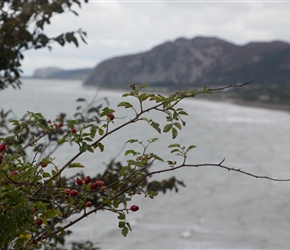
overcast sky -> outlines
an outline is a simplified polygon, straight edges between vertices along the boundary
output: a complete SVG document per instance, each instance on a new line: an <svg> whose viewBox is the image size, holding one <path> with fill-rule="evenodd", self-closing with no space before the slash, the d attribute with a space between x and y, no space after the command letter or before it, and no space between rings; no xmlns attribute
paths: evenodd
<svg viewBox="0 0 290 250"><path fill-rule="evenodd" d="M88 45L82 44L77 48L72 44L62 47L55 44L51 53L48 49L26 52L23 65L24 75L31 75L35 68L54 66L66 69L73 69L87 67L94 67L103 60L118 56L132 54L146 51L157 45L169 41L173 41L180 37L191 38L198 36L214 36L239 45L245 44L251 41L268 41L279 40L290 42L290 17L289 13L290 7L290 1L161 1L98 1L90 0L89 4L83 4L81 10L75 5L75 10L79 13L79 17L69 13L54 17L51 26L47 27L47 33L51 35L57 35L63 32L77 30L81 28L88 33Z"/></svg>

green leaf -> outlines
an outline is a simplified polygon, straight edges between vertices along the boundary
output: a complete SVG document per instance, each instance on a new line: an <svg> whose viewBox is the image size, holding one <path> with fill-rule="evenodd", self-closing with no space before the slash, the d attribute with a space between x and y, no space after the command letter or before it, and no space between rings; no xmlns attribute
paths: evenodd
<svg viewBox="0 0 290 250"><path fill-rule="evenodd" d="M115 112L116 111L107 107L105 107L102 111L100 115L102 117L106 115L107 115L111 114Z"/></svg>
<svg viewBox="0 0 290 250"><path fill-rule="evenodd" d="M178 149L174 149L170 152L172 153L176 152L180 152L180 150Z"/></svg>
<svg viewBox="0 0 290 250"><path fill-rule="evenodd" d="M194 148L196 148L196 145L191 145L188 147L188 151Z"/></svg>
<svg viewBox="0 0 290 250"><path fill-rule="evenodd" d="M176 147L180 148L180 144L171 144L167 147L169 148Z"/></svg>
<svg viewBox="0 0 290 250"><path fill-rule="evenodd" d="M131 103L127 102L122 102L118 104L118 107L122 107L122 106L126 108L130 108L133 107Z"/></svg>
<svg viewBox="0 0 290 250"><path fill-rule="evenodd" d="M124 228L125 226L125 222L123 221L119 221L119 228Z"/></svg>
<svg viewBox="0 0 290 250"><path fill-rule="evenodd" d="M138 142L138 139L131 139L126 142L127 143L132 143L130 144Z"/></svg>
<svg viewBox="0 0 290 250"><path fill-rule="evenodd" d="M132 231L132 229L129 223L130 222L126 222L127 227L131 230L129 231Z"/></svg>
<svg viewBox="0 0 290 250"><path fill-rule="evenodd" d="M99 134L101 137L104 133L104 130L100 128L99 130Z"/></svg>
<svg viewBox="0 0 290 250"><path fill-rule="evenodd" d="M70 168L84 168L84 166L80 163L71 163L67 166Z"/></svg>
<svg viewBox="0 0 290 250"><path fill-rule="evenodd" d="M181 130L181 126L180 123L176 122L173 124L174 126Z"/></svg>
<svg viewBox="0 0 290 250"><path fill-rule="evenodd" d="M48 172L44 172L46 173L43 173L43 178L50 178L51 176Z"/></svg>
<svg viewBox="0 0 290 250"><path fill-rule="evenodd" d="M139 88L139 90L145 88L147 88L151 85L147 84L142 84Z"/></svg>
<svg viewBox="0 0 290 250"><path fill-rule="evenodd" d="M171 130L172 126L172 124L168 124L164 126L163 132L167 133L168 132Z"/></svg>
<svg viewBox="0 0 290 250"><path fill-rule="evenodd" d="M183 111L179 111L178 114L181 115L188 115L188 113L182 110Z"/></svg>
<svg viewBox="0 0 290 250"><path fill-rule="evenodd" d="M66 41L70 43L73 42L76 46L77 48L78 46L78 42L75 36L74 37L74 32L69 32L65 34L65 39L68 40Z"/></svg>
<svg viewBox="0 0 290 250"><path fill-rule="evenodd" d="M176 138L178 134L177 130L173 127L172 128L172 139L175 139Z"/></svg>
<svg viewBox="0 0 290 250"><path fill-rule="evenodd" d="M151 121L150 124L152 127L160 133L161 133L161 130L159 126L161 126L159 124L153 121Z"/></svg>
<svg viewBox="0 0 290 250"><path fill-rule="evenodd" d="M125 155L127 155L131 154L135 156L135 155L139 153L133 150L127 150L125 153Z"/></svg>
<svg viewBox="0 0 290 250"><path fill-rule="evenodd" d="M105 151L104 150L104 145L103 144L99 142L100 143L96 144L95 148L99 147L101 152Z"/></svg>
<svg viewBox="0 0 290 250"><path fill-rule="evenodd" d="M122 234L125 238L127 235L129 230L126 226L125 227L124 226L122 230Z"/></svg>
<svg viewBox="0 0 290 250"><path fill-rule="evenodd" d="M125 220L126 217L125 214L119 214L118 219L121 220Z"/></svg>
<svg viewBox="0 0 290 250"><path fill-rule="evenodd" d="M164 160L162 158L155 154L150 155L155 159L160 161L164 162Z"/></svg>

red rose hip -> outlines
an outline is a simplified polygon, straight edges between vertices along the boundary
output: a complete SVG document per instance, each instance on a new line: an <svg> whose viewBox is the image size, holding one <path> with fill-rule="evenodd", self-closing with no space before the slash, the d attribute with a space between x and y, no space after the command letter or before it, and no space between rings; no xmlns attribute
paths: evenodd
<svg viewBox="0 0 290 250"><path fill-rule="evenodd" d="M97 183L93 183L90 185L90 189L93 190L94 190L98 187Z"/></svg>
<svg viewBox="0 0 290 250"><path fill-rule="evenodd" d="M0 146L0 152L3 152L5 150L6 146L6 144L5 143L1 143Z"/></svg>
<svg viewBox="0 0 290 250"><path fill-rule="evenodd" d="M136 205L132 205L130 208L131 211L135 212L139 210L139 207Z"/></svg>
<svg viewBox="0 0 290 250"><path fill-rule="evenodd" d="M84 181L86 183L84 184L88 184L92 181L91 180L90 176L87 176Z"/></svg>
<svg viewBox="0 0 290 250"><path fill-rule="evenodd" d="M108 115L108 118L111 120L109 121L113 121L115 117L113 113L112 113Z"/></svg>
<svg viewBox="0 0 290 250"><path fill-rule="evenodd" d="M76 179L76 184L81 186L83 183L83 181L79 178Z"/></svg>
<svg viewBox="0 0 290 250"><path fill-rule="evenodd" d="M98 187L102 187L104 184L104 182L100 180L96 180L96 182L94 183L96 183Z"/></svg>
<svg viewBox="0 0 290 250"><path fill-rule="evenodd" d="M35 222L36 224L40 226L40 224L41 226L43 222L41 218L38 218Z"/></svg>
<svg viewBox="0 0 290 250"><path fill-rule="evenodd" d="M70 193L71 196L77 196L78 195L78 191L76 190L71 190Z"/></svg>

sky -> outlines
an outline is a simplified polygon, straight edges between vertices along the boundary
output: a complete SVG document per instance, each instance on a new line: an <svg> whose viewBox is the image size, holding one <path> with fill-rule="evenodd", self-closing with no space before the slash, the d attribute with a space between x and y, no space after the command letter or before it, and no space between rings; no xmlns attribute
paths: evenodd
<svg viewBox="0 0 290 250"><path fill-rule="evenodd" d="M62 14L54 17L50 26L46 30L48 35L55 36L65 32L81 29L87 32L87 44L81 43L77 49L73 44L69 44L64 47L54 44L52 50L44 49L24 52L25 58L22 65L23 75L32 75L36 68L48 67L52 66L64 69L92 68L104 60L119 56L134 54L147 51L158 45L168 41L173 41L181 37L191 39L197 36L216 37L238 45L243 45L249 42L282 40L290 43L290 17L289 13L290 1L203 1L161 1L155 0L129 1L104 1L90 0L87 4L83 3L81 8L75 6L74 10L78 12L79 16L69 13Z"/></svg>

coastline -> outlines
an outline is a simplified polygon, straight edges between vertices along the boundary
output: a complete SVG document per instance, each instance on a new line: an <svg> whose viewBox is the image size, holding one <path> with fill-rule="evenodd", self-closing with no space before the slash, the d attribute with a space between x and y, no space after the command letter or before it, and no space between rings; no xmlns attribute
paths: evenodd
<svg viewBox="0 0 290 250"><path fill-rule="evenodd" d="M265 109L272 110L282 111L290 113L290 106L281 104L270 103L256 102L248 101L240 99L226 98L222 98L211 96L209 97L208 95L207 97L203 96L201 96L197 97L204 100L220 102L230 103L242 106L250 107L261 108Z"/></svg>
<svg viewBox="0 0 290 250"><path fill-rule="evenodd" d="M222 97L215 96L214 94L208 95L203 94L205 95L197 95L196 94L195 99L199 99L204 100L218 102L230 103L242 106L260 108L272 110L283 111L290 113L290 106L283 104L267 103L255 101L255 102L243 100L241 99L237 99ZM91 89L98 89L98 91L111 91L118 92L121 94L128 92L132 91L131 90L128 85L128 89L116 88L100 88L93 86L85 86L83 85L84 88ZM173 93L173 92L166 91L165 89L154 89L150 88L149 87L148 92L152 92L159 93L165 95L169 95Z"/></svg>

